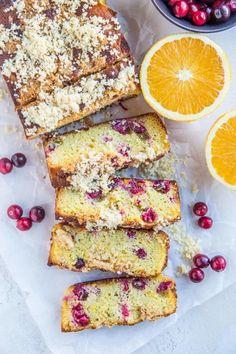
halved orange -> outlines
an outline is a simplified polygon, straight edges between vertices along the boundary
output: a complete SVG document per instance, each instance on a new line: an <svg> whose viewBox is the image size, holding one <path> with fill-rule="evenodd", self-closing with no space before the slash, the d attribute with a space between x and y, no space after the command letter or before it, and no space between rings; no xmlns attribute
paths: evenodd
<svg viewBox="0 0 236 354"><path fill-rule="evenodd" d="M226 186L236 191L236 110L234 110L225 114L218 119L211 128L208 134L206 145L206 159L209 170L213 177L215 178Z"/></svg>
<svg viewBox="0 0 236 354"><path fill-rule="evenodd" d="M197 34L178 34L166 37L157 42L147 53L142 64L140 78L142 91L145 99L150 106L164 117L175 120L182 121L188 121L198 119L208 114L217 108L222 101L228 90L230 85L231 78L229 61L221 48L207 37Z"/></svg>

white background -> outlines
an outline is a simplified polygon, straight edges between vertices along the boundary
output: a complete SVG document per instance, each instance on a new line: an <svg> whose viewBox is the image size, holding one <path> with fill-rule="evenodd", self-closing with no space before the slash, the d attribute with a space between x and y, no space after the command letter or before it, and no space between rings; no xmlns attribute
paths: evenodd
<svg viewBox="0 0 236 354"><path fill-rule="evenodd" d="M64 288L78 279L78 276L46 268L47 253L50 228L53 222L53 192L49 185L48 179L44 180L45 168L41 155L35 148L35 143L27 144L22 142L22 131L8 136L5 132L6 124L19 126L10 101L6 99L1 107L0 134L1 155L9 155L18 149L30 155L28 165L21 171L15 171L9 176L1 176L0 253L21 289L21 294L12 279L8 277L3 261L1 265L2 273L0 307L2 323L0 330L0 353L48 353L37 329L25 307L26 302L43 334L55 354L74 353L70 344L76 345L76 353L93 353L104 354L104 344L109 343L108 351L119 353L119 348L125 348L127 353L131 353L133 349L142 346L148 338L160 332L163 322L155 326L143 325L126 330L120 329L113 345L111 337L115 334L114 330L71 336L63 337L58 333L59 313L59 298ZM196 196L187 195L182 189L185 212L187 212L187 202L204 197L210 205L216 224L214 234L199 234L209 252L223 252L229 261L229 267L224 274L210 276L208 282L197 286L181 280L179 284L179 312L171 321L165 320L166 325L177 321L148 346L139 349L138 353L183 353L230 354L236 348L235 335L235 285L214 299L214 295L234 282L236 274L235 243L236 232L235 223L235 197L216 182L212 182L205 165L203 147L205 135L212 122L222 113L236 107L235 97L236 87L236 48L235 44L236 30L209 36L224 48L230 58L233 75L233 80L230 91L221 107L209 117L193 124L168 124L171 135L183 152L189 151L191 158L190 165L192 177L200 184L200 193ZM168 34L181 31L170 24L157 13L148 0L133 0L128 3L124 0L112 1L127 20L130 27L137 29L133 33L142 38L135 50L140 56L155 40ZM23 234L16 232L14 227L6 218L4 213L8 205L17 202L28 209L36 203L44 205L47 211L47 223L36 226L30 234ZM177 316L201 303L201 308L195 308L191 314L177 320ZM172 256L170 266L176 261ZM208 298L212 299L202 305Z"/></svg>

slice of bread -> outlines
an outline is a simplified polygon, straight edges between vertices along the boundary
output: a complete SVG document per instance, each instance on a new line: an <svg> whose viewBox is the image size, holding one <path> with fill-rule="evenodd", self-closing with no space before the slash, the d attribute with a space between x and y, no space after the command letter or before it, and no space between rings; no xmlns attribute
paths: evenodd
<svg viewBox="0 0 236 354"><path fill-rule="evenodd" d="M174 282L171 278L160 275L152 278L123 278L99 280L92 282L79 283L68 288L65 293L62 304L62 309L61 328L63 332L74 332L86 329L96 329L104 326L111 327L115 325L133 325L145 320L154 320L171 315L176 311L177 296Z"/></svg>
<svg viewBox="0 0 236 354"><path fill-rule="evenodd" d="M113 64L130 55L130 49L122 33L114 11L108 7L96 1L80 1L54 2L47 0L37 1L33 0L21 0L21 4L12 0L5 0L0 3L0 23L3 27L2 36L4 45L1 45L0 58L0 66L16 107L19 109L37 99L41 91L50 92L56 87L62 87L77 82L79 78L99 71Z"/></svg>
<svg viewBox="0 0 236 354"><path fill-rule="evenodd" d="M86 272L95 269L120 273L123 272L129 275L143 277L154 276L160 274L167 265L169 242L168 236L162 231L157 232L146 230L125 229L95 231L91 232L82 227L78 227L63 223L55 225L52 230L51 246L48 261L48 265L52 265L78 272Z"/></svg>
<svg viewBox="0 0 236 354"><path fill-rule="evenodd" d="M87 228L99 228L104 227L113 228L117 227L146 228L152 228L155 226L165 226L171 224L180 219L180 202L177 184L175 181L162 181L132 179L114 178L111 182L109 190L105 196L99 191L91 193L76 191L69 188L61 188L56 190L56 204L55 209L57 218L66 221L75 221L82 225L85 224Z"/></svg>
<svg viewBox="0 0 236 354"><path fill-rule="evenodd" d="M81 130L49 138L44 141L44 147L49 173L53 187L63 187L71 185L76 188L86 182L88 188L90 176L95 184L96 176L98 181L105 174L112 175L116 171L126 167L137 167L142 163L150 162L159 159L169 151L170 147L166 130L161 120L156 113L149 113L140 116L98 124L86 130ZM86 179L86 181L81 180L79 179Z"/></svg>
<svg viewBox="0 0 236 354"><path fill-rule="evenodd" d="M77 121L110 105L118 100L130 97L140 93L139 84L134 62L132 58L125 58L119 62L97 73L82 78L74 85L70 85L63 88L56 87L51 93L41 92L38 100L33 102L18 112L20 118L25 129L26 137L33 138L41 134L48 133L56 129L72 122Z"/></svg>

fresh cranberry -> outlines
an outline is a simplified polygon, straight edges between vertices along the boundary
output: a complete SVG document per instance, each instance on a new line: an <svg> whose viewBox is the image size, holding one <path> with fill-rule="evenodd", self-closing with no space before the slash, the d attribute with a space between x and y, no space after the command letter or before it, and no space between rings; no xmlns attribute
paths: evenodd
<svg viewBox="0 0 236 354"><path fill-rule="evenodd" d="M207 7L205 11L207 15L207 21L209 22L211 19L212 15L212 11L213 11L211 7Z"/></svg>
<svg viewBox="0 0 236 354"><path fill-rule="evenodd" d="M85 263L83 259L82 258L78 258L75 264L75 266L78 270L79 269L85 266Z"/></svg>
<svg viewBox="0 0 236 354"><path fill-rule="evenodd" d="M200 10L198 11L192 16L192 20L195 25L200 26L204 25L207 21L207 15L205 11Z"/></svg>
<svg viewBox="0 0 236 354"><path fill-rule="evenodd" d="M135 121L131 121L130 124L130 128L131 126L132 131L138 134L142 134L146 132L146 127L143 125Z"/></svg>
<svg viewBox="0 0 236 354"><path fill-rule="evenodd" d="M181 1L176 2L173 8L174 15L179 18L183 18L184 17L188 14L189 8L189 7L188 3L184 0L179 0Z"/></svg>
<svg viewBox="0 0 236 354"><path fill-rule="evenodd" d="M187 14L188 19L192 19L193 15L199 10L199 8L198 4L192 3L190 3L189 5L189 9L188 16Z"/></svg>
<svg viewBox="0 0 236 354"><path fill-rule="evenodd" d="M159 293L164 292L168 290L172 287L172 282L170 281L165 281L161 282L158 286L156 290Z"/></svg>
<svg viewBox="0 0 236 354"><path fill-rule="evenodd" d="M123 135L129 134L130 132L130 125L128 121L124 119L123 120L113 121L112 120L111 125L112 129L118 132Z"/></svg>
<svg viewBox="0 0 236 354"><path fill-rule="evenodd" d="M203 254L197 254L193 257L193 261L194 265L198 268L205 268L209 266L210 265L210 261L209 257Z"/></svg>
<svg viewBox="0 0 236 354"><path fill-rule="evenodd" d="M145 186L146 188L145 181L141 180L137 180L133 179L129 182L129 192L130 190L131 194L137 195L135 194L141 194L145 192Z"/></svg>
<svg viewBox="0 0 236 354"><path fill-rule="evenodd" d="M204 279L205 275L203 271L201 270L203 269L198 268L194 268L190 270L189 274L189 278L192 282L197 283L201 282Z"/></svg>
<svg viewBox="0 0 236 354"><path fill-rule="evenodd" d="M136 250L136 252L135 252L138 258L143 259L145 259L147 255L146 251L142 248L138 248L140 249Z"/></svg>
<svg viewBox="0 0 236 354"><path fill-rule="evenodd" d="M231 15L231 11L229 6L227 5L222 5L222 6L218 8L214 8L212 12L212 16L211 16L213 21L217 23L221 23L225 22L229 19Z"/></svg>
<svg viewBox="0 0 236 354"><path fill-rule="evenodd" d="M78 300L83 301L87 299L88 295L88 293L86 289L81 284L77 284L79 285L76 285L73 291L73 293L77 296Z"/></svg>
<svg viewBox="0 0 236 354"><path fill-rule="evenodd" d="M134 288L141 290L144 290L146 285L146 280L141 278L136 278L132 280L132 284Z"/></svg>
<svg viewBox="0 0 236 354"><path fill-rule="evenodd" d="M157 213L151 208L148 208L141 216L142 220L147 223L152 223L156 221L158 217Z"/></svg>
<svg viewBox="0 0 236 354"><path fill-rule="evenodd" d="M23 209L18 205L12 205L8 207L7 212L8 217L12 219L18 220L23 214Z"/></svg>
<svg viewBox="0 0 236 354"><path fill-rule="evenodd" d="M227 263L224 257L219 255L216 256L212 258L210 263L211 267L214 271L219 272L224 271L224 270L226 267Z"/></svg>
<svg viewBox="0 0 236 354"><path fill-rule="evenodd" d="M169 6L172 7L176 4L176 2L180 1L178 0L169 0L168 3Z"/></svg>
<svg viewBox="0 0 236 354"><path fill-rule="evenodd" d="M200 217L198 221L198 225L202 228L204 229L208 229L212 227L213 223L213 222L212 218L205 216L201 217Z"/></svg>
<svg viewBox="0 0 236 354"><path fill-rule="evenodd" d="M197 202L193 207L193 213L198 216L202 216L206 215L207 211L208 213L208 208L206 204L203 202Z"/></svg>
<svg viewBox="0 0 236 354"><path fill-rule="evenodd" d="M225 4L225 0L215 0L212 5L213 8L219 8Z"/></svg>
<svg viewBox="0 0 236 354"><path fill-rule="evenodd" d="M226 5L229 6L229 7L231 11L231 13L235 13L236 11L236 0L230 0L226 2Z"/></svg>
<svg viewBox="0 0 236 354"><path fill-rule="evenodd" d="M24 167L27 161L26 156L22 153L14 153L16 154L12 155L11 160L14 166L18 168Z"/></svg>
<svg viewBox="0 0 236 354"><path fill-rule="evenodd" d="M130 238L135 238L136 234L136 231L131 229L127 230L127 236Z"/></svg>
<svg viewBox="0 0 236 354"><path fill-rule="evenodd" d="M24 217L22 217L17 220L17 222L16 227L21 231L28 231L32 226L32 222L30 218Z"/></svg>
<svg viewBox="0 0 236 354"><path fill-rule="evenodd" d="M86 194L89 198L93 199L97 199L101 197L102 195L102 191L100 190L96 191L90 192L86 192Z"/></svg>
<svg viewBox="0 0 236 354"><path fill-rule="evenodd" d="M45 217L45 210L40 206L36 206L32 208L31 208L29 213L29 217L33 222L37 222L38 223L42 222Z"/></svg>
<svg viewBox="0 0 236 354"><path fill-rule="evenodd" d="M123 316L126 317L130 316L129 315L128 305L127 304L123 304L121 307L121 311Z"/></svg>
<svg viewBox="0 0 236 354"><path fill-rule="evenodd" d="M7 174L11 172L12 171L13 165L11 161L7 158L1 158L0 161L0 173L5 174Z"/></svg>
<svg viewBox="0 0 236 354"><path fill-rule="evenodd" d="M169 181L165 180L156 180L155 182L154 180L153 187L154 189L163 193L168 193L170 190L171 186Z"/></svg>

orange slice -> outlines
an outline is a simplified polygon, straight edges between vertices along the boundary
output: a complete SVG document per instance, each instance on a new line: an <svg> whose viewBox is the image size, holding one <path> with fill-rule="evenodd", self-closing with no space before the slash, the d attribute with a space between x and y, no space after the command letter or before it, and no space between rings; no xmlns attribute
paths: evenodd
<svg viewBox="0 0 236 354"><path fill-rule="evenodd" d="M212 127L209 132L206 143L206 159L209 170L213 177L215 178L226 186L236 191L236 110L234 110L225 114L218 119Z"/></svg>
<svg viewBox="0 0 236 354"><path fill-rule="evenodd" d="M142 91L145 99L150 106L164 117L174 120L183 121L188 121L198 119L208 114L216 109L222 101L228 90L230 85L231 78L229 61L221 48L207 37L196 34L177 34L162 39L155 44L147 53L142 64L140 78Z"/></svg>

